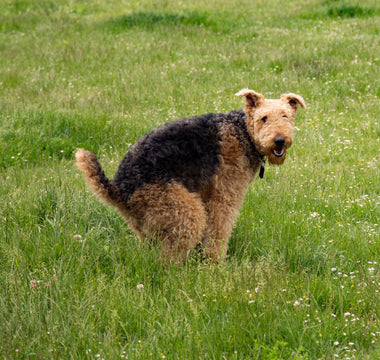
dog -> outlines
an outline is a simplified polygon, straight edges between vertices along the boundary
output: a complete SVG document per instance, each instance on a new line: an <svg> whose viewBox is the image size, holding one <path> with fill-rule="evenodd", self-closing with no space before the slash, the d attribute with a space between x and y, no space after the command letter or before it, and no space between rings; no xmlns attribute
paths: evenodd
<svg viewBox="0 0 380 360"><path fill-rule="evenodd" d="M83 174L91 190L105 203L112 205L127 222L140 241L148 239L156 241L159 246L161 258L165 263L182 263L196 247L201 246L204 256L218 262L226 257L229 239L245 195L250 184L258 174L263 177L266 159L270 164L279 165L284 163L287 153L293 142L294 119L299 106L306 108L305 102L301 96L289 93L281 95L280 100L265 99L263 95L252 90L244 89L235 94L245 99L244 110L236 110L226 113L214 113L186 118L162 125L144 135L133 145L120 164L112 181L106 177L96 156L92 152L79 148L76 153L76 164Z"/></svg>

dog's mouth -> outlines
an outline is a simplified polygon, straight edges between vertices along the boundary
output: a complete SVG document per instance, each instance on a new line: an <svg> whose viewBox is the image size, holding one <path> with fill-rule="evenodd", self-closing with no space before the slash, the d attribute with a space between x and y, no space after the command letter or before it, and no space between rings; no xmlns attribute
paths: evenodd
<svg viewBox="0 0 380 360"><path fill-rule="evenodd" d="M272 151L275 157L280 158L284 156L285 154L285 149L283 148L280 149L276 148Z"/></svg>

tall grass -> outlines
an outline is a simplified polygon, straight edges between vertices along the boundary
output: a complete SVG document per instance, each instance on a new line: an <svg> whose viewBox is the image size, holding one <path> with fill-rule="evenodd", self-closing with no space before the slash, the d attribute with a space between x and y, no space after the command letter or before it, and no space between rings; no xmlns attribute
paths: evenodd
<svg viewBox="0 0 380 360"><path fill-rule="evenodd" d="M379 6L375 0L353 1L223 1L66 1L0 0L0 359L335 359L379 359L380 351L379 138ZM193 256L183 267L161 268L155 248L139 247L134 235L117 213L99 203L88 191L72 160L75 147L84 147L96 152L110 177L130 145L151 127L186 116L241 108L242 103L232 95L245 86L274 98L287 91L302 94L309 108L297 116L295 143L283 167L267 167L264 180L256 180L249 190L229 245L228 259L220 265L209 265Z"/></svg>

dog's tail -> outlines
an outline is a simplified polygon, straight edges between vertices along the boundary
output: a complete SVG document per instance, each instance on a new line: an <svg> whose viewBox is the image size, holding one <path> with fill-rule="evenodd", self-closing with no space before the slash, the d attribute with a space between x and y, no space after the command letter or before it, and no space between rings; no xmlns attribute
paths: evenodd
<svg viewBox="0 0 380 360"><path fill-rule="evenodd" d="M75 154L76 158L76 165L82 172L90 188L97 196L101 201L115 206L122 202L120 193L120 189L110 180L106 177L96 156L96 155L89 151L82 149L78 149Z"/></svg>

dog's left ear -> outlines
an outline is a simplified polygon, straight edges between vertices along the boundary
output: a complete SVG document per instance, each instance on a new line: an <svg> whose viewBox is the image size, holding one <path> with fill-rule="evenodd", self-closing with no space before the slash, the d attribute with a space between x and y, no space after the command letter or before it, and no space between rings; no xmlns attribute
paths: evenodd
<svg viewBox="0 0 380 360"><path fill-rule="evenodd" d="M290 93L288 94L282 94L281 96L281 100L288 103L290 106L296 110L298 109L298 105L302 106L301 107L301 108L306 109L306 105L303 99L300 95Z"/></svg>

